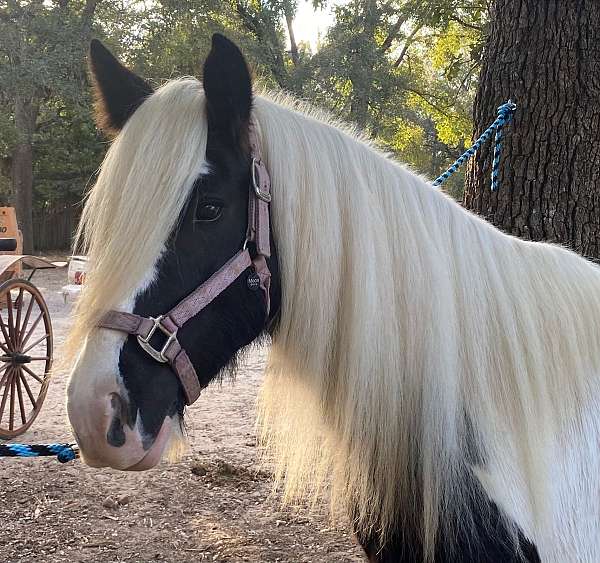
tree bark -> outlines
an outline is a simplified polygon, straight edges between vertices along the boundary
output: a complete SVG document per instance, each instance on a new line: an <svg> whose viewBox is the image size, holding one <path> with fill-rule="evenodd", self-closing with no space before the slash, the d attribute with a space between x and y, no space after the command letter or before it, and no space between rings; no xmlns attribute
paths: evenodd
<svg viewBox="0 0 600 563"><path fill-rule="evenodd" d="M484 216L506 232L528 239L560 242L587 256L600 258L600 24L600 2L593 0L495 0L474 109L475 134L476 138L495 119L497 106L510 98L517 103L518 108L513 121L506 130L500 172L501 187L497 193L490 192L490 180L493 143L488 144L472 161L467 171L464 206Z"/></svg>
<svg viewBox="0 0 600 563"><path fill-rule="evenodd" d="M284 46L282 43L275 27L275 22L261 11L260 2L255 11L248 3L237 0L234 4L243 26L249 33L253 34L264 49L269 67L277 84L283 89L295 90L289 80L289 75L285 66L284 51Z"/></svg>
<svg viewBox="0 0 600 563"><path fill-rule="evenodd" d="M290 50L292 61L294 66L298 66L299 62L299 53L297 45L293 28L293 16L291 11L288 6L285 10L285 15L287 28L290 41Z"/></svg>
<svg viewBox="0 0 600 563"><path fill-rule="evenodd" d="M14 105L14 123L17 136L17 140L10 158L10 172L12 188L12 202L15 207L19 228L23 235L23 252L28 253L34 253L33 221L33 140L43 89L39 84L33 83L22 89L15 92L12 98ZM81 21L81 78L85 76L83 60L90 38L94 14L97 6L101 0L86 0L80 15ZM28 44L25 37L19 37L20 47L20 64L25 65L28 58L27 50ZM68 1L62 1L57 4L56 9L63 12L69 9ZM18 8L15 3L13 9Z"/></svg>
<svg viewBox="0 0 600 563"><path fill-rule="evenodd" d="M370 98L373 86L373 69L377 56L377 47L375 41L375 31L378 21L378 12L375 0L367 0L355 4L359 14L359 22L361 19L361 31L357 34L354 47L349 57L353 60L352 69L349 77L352 85L352 91L350 113L351 120L361 129L365 129L368 123Z"/></svg>
<svg viewBox="0 0 600 563"><path fill-rule="evenodd" d="M17 132L18 139L13 151L11 162L11 171L12 191L18 224L23 236L23 252L29 254L34 252L33 241L33 217L32 213L33 179L33 137L38 111L38 105L35 100L18 93L15 98L14 110L15 128Z"/></svg>

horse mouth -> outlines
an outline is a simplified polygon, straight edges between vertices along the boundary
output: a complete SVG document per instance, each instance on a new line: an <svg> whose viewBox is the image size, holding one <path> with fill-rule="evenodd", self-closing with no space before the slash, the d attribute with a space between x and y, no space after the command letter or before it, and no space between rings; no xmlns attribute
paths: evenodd
<svg viewBox="0 0 600 563"><path fill-rule="evenodd" d="M166 417L162 426L155 439L146 450L143 445L143 439L137 432L128 434L127 439L123 445L119 447L110 446L100 454L86 451L85 447L81 448L82 458L86 465L95 468L109 468L124 471L142 471L151 469L159 463L169 443L172 429L172 418ZM77 440L81 447L81 443L76 434Z"/></svg>
<svg viewBox="0 0 600 563"><path fill-rule="evenodd" d="M142 471L154 468L161 460L169 440L171 433L171 419L166 418L154 442L141 460L125 469L127 471Z"/></svg>

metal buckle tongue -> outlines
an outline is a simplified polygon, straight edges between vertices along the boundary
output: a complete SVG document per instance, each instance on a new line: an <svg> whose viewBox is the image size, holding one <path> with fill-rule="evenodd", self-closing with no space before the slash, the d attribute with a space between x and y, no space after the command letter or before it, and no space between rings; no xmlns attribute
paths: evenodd
<svg viewBox="0 0 600 563"><path fill-rule="evenodd" d="M260 184L260 167L263 166L262 161L254 157L252 160L252 182L254 191L257 197L263 201L267 203L271 203L271 196L269 193L262 190Z"/></svg>
<svg viewBox="0 0 600 563"><path fill-rule="evenodd" d="M165 354L172 342L176 340L177 329L173 332L171 332L160 323L165 316L161 315L157 317L148 317L154 322L153 326L145 338L139 335L137 337L138 342L142 349L144 349L152 358L161 363L168 363L169 361ZM155 333L158 328L163 334L167 336L167 339L160 351L154 348L150 343L151 338Z"/></svg>

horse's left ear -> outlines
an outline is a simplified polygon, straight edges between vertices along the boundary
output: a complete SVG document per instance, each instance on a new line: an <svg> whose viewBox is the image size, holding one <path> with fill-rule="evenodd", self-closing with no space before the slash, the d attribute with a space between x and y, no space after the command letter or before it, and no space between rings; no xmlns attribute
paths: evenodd
<svg viewBox="0 0 600 563"><path fill-rule="evenodd" d="M237 46L221 34L214 34L212 38L212 48L205 62L203 70L203 85L206 96L209 127L213 129L228 142L239 142L242 132L247 130L252 106L252 87L250 75L245 59Z"/></svg>
<svg viewBox="0 0 600 563"><path fill-rule="evenodd" d="M101 42L93 39L90 46L89 62L96 101L95 105L97 126L107 134L117 134L129 118L148 96L153 93L153 89L148 83L121 64Z"/></svg>

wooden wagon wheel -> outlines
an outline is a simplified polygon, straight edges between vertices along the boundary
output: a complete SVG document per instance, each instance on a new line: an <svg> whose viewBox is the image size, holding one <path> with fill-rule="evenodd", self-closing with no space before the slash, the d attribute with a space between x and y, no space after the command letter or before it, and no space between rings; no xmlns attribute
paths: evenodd
<svg viewBox="0 0 600 563"><path fill-rule="evenodd" d="M23 279L15 278L0 284L0 354L0 439L10 439L26 431L37 417L45 398L49 382L49 373L52 365L53 337L50 317L47 306L39 290L31 283Z"/></svg>

